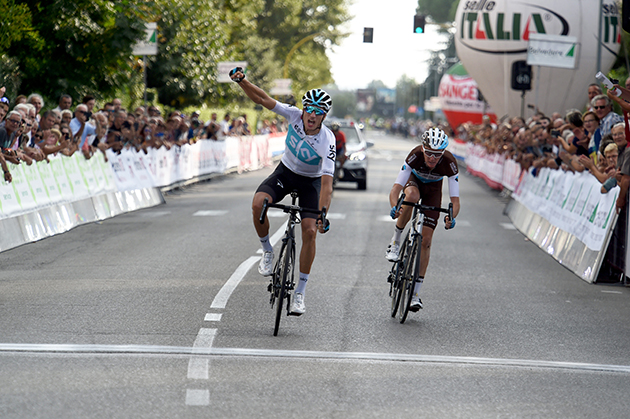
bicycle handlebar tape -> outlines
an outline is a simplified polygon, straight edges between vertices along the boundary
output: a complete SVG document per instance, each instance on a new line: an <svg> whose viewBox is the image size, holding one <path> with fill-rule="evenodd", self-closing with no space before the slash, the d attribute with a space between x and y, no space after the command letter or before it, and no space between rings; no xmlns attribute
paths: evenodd
<svg viewBox="0 0 630 419"><path fill-rule="evenodd" d="M242 67L236 67L230 71L229 74L233 81L240 83L245 77L244 71ZM232 78L233 75L238 72L240 72L244 75L241 77Z"/></svg>
<svg viewBox="0 0 630 419"><path fill-rule="evenodd" d="M264 219L265 221L266 214L268 207L268 198L264 198L263 205L261 213L259 220L260 224L264 224Z"/></svg>

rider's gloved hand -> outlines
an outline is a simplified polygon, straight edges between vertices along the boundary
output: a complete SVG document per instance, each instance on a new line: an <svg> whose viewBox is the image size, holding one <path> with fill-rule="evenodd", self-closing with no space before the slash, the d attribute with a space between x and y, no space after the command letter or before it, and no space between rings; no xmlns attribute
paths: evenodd
<svg viewBox="0 0 630 419"><path fill-rule="evenodd" d="M321 221L321 216L318 222L318 228L320 228L320 232L323 234L329 231L330 227L330 221L326 218L325 220L324 218L323 227Z"/></svg>
<svg viewBox="0 0 630 419"><path fill-rule="evenodd" d="M447 228L445 225L445 229L453 229L455 227L456 223L456 219L454 217L451 222L451 224L450 228ZM446 221L448 217L445 217L445 223Z"/></svg>
<svg viewBox="0 0 630 419"><path fill-rule="evenodd" d="M230 78L234 81L238 83L239 83L245 78L245 74L243 68L241 67L235 67L237 68L232 69L229 73ZM243 74L243 76L241 77L231 77L238 72L239 72Z"/></svg>
<svg viewBox="0 0 630 419"><path fill-rule="evenodd" d="M396 214L398 210L396 206L393 206L390 212L390 215L392 219L394 219L396 218Z"/></svg>

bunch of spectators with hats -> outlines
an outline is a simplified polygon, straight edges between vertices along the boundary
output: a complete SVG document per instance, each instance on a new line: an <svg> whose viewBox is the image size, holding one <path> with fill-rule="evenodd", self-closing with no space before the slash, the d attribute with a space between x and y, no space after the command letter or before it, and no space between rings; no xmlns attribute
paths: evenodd
<svg viewBox="0 0 630 419"><path fill-rule="evenodd" d="M217 114L213 113L208 121L201 120L199 111L194 111L189 116L175 110L164 117L156 106L138 106L132 112L123 108L121 99L117 98L98 107L94 95L85 95L78 104L70 95L62 94L56 108L45 110L44 100L40 94L20 95L12 100L5 96L5 88L1 87L0 93L0 163L6 183L13 180L7 163L30 165L34 162L48 161L50 154L72 155L78 152L88 159L100 152L106 160L106 149L119 152L125 148L132 148L146 153L149 148L171 147L194 143L199 140L222 140L229 136L251 135L252 131L245 114L232 118L228 112L220 122L217 118ZM269 121L260 122L261 127L257 133L266 134L286 130L286 124L277 120Z"/></svg>
<svg viewBox="0 0 630 419"><path fill-rule="evenodd" d="M606 193L616 185L620 185L621 191L616 204L619 209L624 208L630 181L630 149L627 145L630 138L628 115L630 111L630 77L625 88L615 85L622 92L621 96L616 96L611 89L605 95L598 84L588 85L588 101L583 111L576 109L570 109L563 115L556 112L549 116L539 112L526 120L520 117L514 117L492 125L488 120L480 125L463 124L456 129L455 136L484 146L488 153L504 154L518 162L523 170L531 170L534 175L543 167L577 172L590 171L602 184L602 193ZM614 111L615 102L619 105L623 116Z"/></svg>

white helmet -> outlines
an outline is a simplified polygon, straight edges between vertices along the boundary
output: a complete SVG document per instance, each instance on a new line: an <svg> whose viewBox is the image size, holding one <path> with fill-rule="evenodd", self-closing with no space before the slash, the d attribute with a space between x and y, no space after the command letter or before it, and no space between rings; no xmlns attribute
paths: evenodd
<svg viewBox="0 0 630 419"><path fill-rule="evenodd" d="M437 128L431 128L424 132L422 136L422 145L426 148L434 150L445 150L449 143L447 135L441 129Z"/></svg>
<svg viewBox="0 0 630 419"><path fill-rule="evenodd" d="M332 99L328 93L321 89L313 89L306 92L302 98L302 102L303 106L314 106L319 108L328 113L332 105Z"/></svg>

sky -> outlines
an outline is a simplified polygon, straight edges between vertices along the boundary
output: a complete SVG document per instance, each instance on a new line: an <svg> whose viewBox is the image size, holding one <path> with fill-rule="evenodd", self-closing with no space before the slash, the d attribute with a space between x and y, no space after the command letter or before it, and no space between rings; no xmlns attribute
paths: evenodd
<svg viewBox="0 0 630 419"><path fill-rule="evenodd" d="M436 28L429 24L425 26L426 34L413 34L413 19L417 5L417 0L350 0L355 2L349 7L350 15L355 17L341 28L351 34L342 41L341 45L333 47L328 53L332 68L332 74L336 85L342 90L352 90L364 88L373 80L381 80L387 87L395 88L396 82L404 75L420 83L427 77L428 69L425 61L431 56L429 51L444 48L439 42L443 37L437 33ZM373 43L363 43L363 27L370 27L374 28Z"/></svg>

